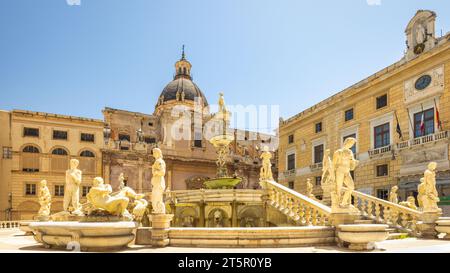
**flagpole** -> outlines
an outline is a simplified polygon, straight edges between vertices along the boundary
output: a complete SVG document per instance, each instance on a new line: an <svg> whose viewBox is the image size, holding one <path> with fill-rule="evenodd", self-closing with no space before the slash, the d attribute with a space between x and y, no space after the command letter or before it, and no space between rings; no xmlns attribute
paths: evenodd
<svg viewBox="0 0 450 273"><path fill-rule="evenodd" d="M408 119L410 123L410 125L412 129L412 133L413 135L409 137L411 138L409 139L414 139L414 134L415 129L413 124L411 120L409 109L410 108L407 108L408 118Z"/></svg>

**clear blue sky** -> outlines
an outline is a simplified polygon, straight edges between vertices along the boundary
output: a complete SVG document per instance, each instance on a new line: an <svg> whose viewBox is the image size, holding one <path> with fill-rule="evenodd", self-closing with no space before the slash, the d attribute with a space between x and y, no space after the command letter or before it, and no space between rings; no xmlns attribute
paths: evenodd
<svg viewBox="0 0 450 273"><path fill-rule="evenodd" d="M106 106L148 113L152 113L160 92L172 78L174 70L173 65L180 57L181 44L185 44L187 57L193 65L194 80L203 91L211 103L216 103L218 91L225 91L227 104L279 104L282 117L287 118L339 91L400 59L405 48L404 28L418 9L431 9L438 13L437 33L450 31L450 0L381 0L381 5L368 5L366 0L316 0L312 1L258 0L81 0L81 6L69 6L65 0L1 0L0 5L0 110L22 109L97 118L102 118L101 109Z"/></svg>

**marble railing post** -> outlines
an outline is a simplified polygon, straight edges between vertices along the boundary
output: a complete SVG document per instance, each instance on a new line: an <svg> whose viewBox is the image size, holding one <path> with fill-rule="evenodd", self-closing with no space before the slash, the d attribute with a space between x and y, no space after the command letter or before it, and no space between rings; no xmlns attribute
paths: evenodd
<svg viewBox="0 0 450 273"><path fill-rule="evenodd" d="M436 238L438 234L436 230L435 229L436 225L436 221L441 217L442 213L441 211L431 211L429 212L423 212L421 216L421 218L417 224L417 227L420 233L422 238L430 238L428 239Z"/></svg>
<svg viewBox="0 0 450 273"><path fill-rule="evenodd" d="M205 227L205 205L204 201L200 201L199 204L199 222L198 227Z"/></svg>

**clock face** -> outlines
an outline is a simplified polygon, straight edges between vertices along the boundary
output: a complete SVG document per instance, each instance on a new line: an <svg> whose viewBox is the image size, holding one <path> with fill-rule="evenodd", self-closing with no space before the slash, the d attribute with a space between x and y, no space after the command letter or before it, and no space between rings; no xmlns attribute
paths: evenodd
<svg viewBox="0 0 450 273"><path fill-rule="evenodd" d="M418 90L423 90L427 88L430 84L432 80L431 76L429 75L426 75L422 76L417 80L415 84L415 88Z"/></svg>

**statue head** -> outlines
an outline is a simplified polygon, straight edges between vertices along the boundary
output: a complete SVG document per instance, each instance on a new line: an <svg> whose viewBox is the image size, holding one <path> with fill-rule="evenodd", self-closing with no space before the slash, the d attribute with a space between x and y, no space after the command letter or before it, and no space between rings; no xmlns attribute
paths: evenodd
<svg viewBox="0 0 450 273"><path fill-rule="evenodd" d="M269 148L266 144L263 148L264 153L265 152L269 152Z"/></svg>
<svg viewBox="0 0 450 273"><path fill-rule="evenodd" d="M79 165L79 161L76 159L71 159L70 162L70 167L72 170L77 168Z"/></svg>
<svg viewBox="0 0 450 273"><path fill-rule="evenodd" d="M428 165L428 169L434 171L437 167L437 163L435 162L430 162Z"/></svg>
<svg viewBox="0 0 450 273"><path fill-rule="evenodd" d="M100 186L104 184L104 182L103 178L99 177L95 177L97 178L94 178L93 182L93 186L96 187Z"/></svg>
<svg viewBox="0 0 450 273"><path fill-rule="evenodd" d="M47 181L46 180L42 180L40 183L41 188L42 187L46 187L47 185Z"/></svg>
<svg viewBox="0 0 450 273"><path fill-rule="evenodd" d="M413 204L415 204L415 197L413 196L408 196L407 198L407 202L409 202Z"/></svg>
<svg viewBox="0 0 450 273"><path fill-rule="evenodd" d="M391 192L395 192L394 193L398 191L398 186L394 186L391 188Z"/></svg>
<svg viewBox="0 0 450 273"><path fill-rule="evenodd" d="M420 179L420 183L424 183L425 179L423 177L421 178Z"/></svg>
<svg viewBox="0 0 450 273"><path fill-rule="evenodd" d="M156 158L154 159L158 159L162 158L162 152L159 148L155 148L151 151L153 151L153 156Z"/></svg>
<svg viewBox="0 0 450 273"><path fill-rule="evenodd" d="M350 138L346 138L343 144L344 148L350 149L351 148L356 144L357 140L354 138L348 137Z"/></svg>

